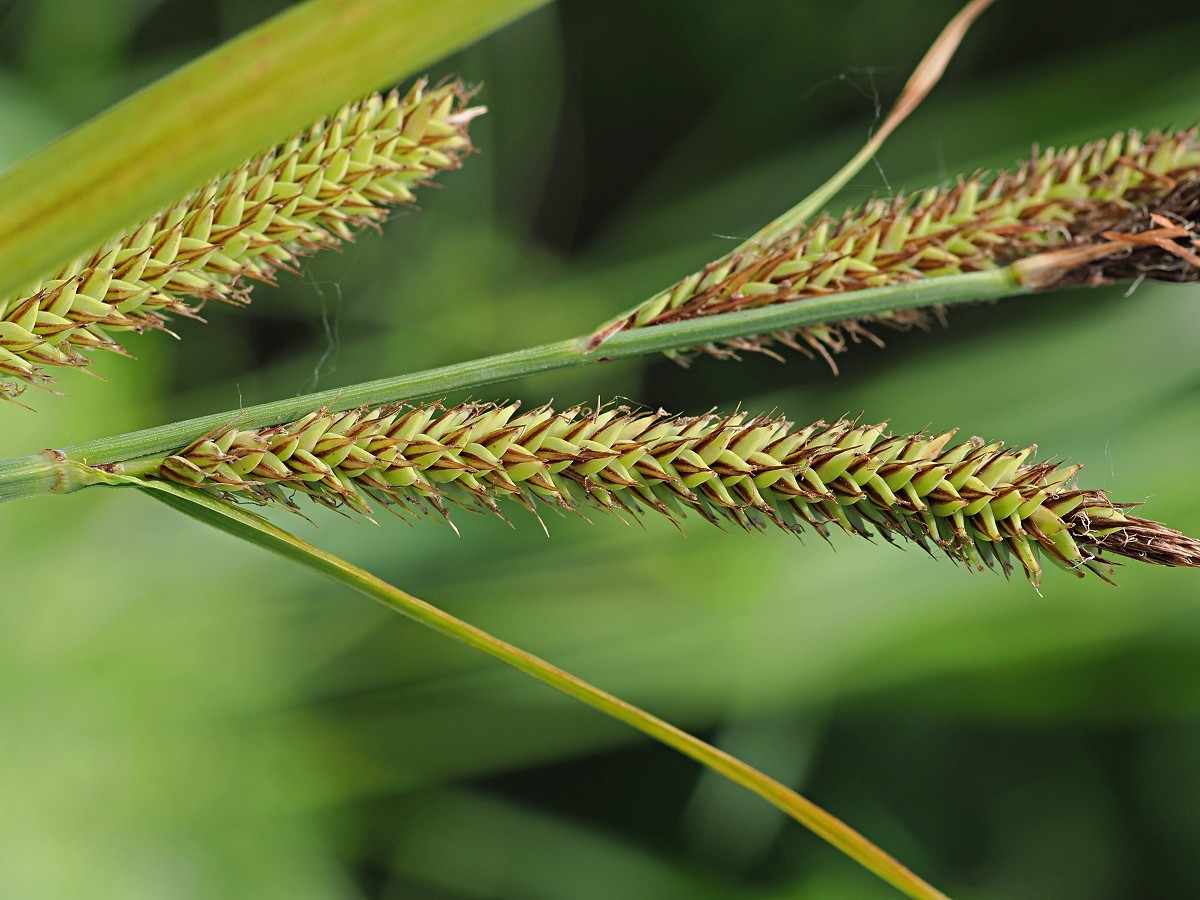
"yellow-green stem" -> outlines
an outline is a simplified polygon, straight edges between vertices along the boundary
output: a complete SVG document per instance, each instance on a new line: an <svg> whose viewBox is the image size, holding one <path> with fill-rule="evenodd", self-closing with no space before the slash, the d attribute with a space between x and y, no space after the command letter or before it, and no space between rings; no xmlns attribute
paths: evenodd
<svg viewBox="0 0 1200 900"><path fill-rule="evenodd" d="M613 718L631 726L758 795L910 897L926 900L947 900L946 896L842 821L766 774L663 720L392 585L342 559L320 549L254 515L201 492L165 483L142 484L140 488L168 505L206 523L299 563L394 610L448 637L484 653ZM113 483L138 483L115 477Z"/></svg>

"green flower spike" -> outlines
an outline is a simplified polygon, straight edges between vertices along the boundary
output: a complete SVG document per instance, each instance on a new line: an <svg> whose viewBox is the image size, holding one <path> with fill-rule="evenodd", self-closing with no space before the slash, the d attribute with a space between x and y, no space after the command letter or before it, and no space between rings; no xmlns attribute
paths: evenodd
<svg viewBox="0 0 1200 900"><path fill-rule="evenodd" d="M1142 136L1133 131L1091 144L1038 154L1016 170L972 176L950 187L869 202L837 219L825 216L764 246L755 246L714 262L599 330L593 344L619 331L941 276L991 269L1039 253L1106 241L1106 231L1127 230L1131 219L1148 221L1155 212L1173 212L1183 194L1200 184L1200 142L1194 129ZM871 328L880 324L901 328L926 324L926 313L916 310L901 311L712 344L696 349L723 357L744 350L766 350L774 340L807 354L818 353L837 371L831 355L864 338L879 343ZM1179 266L1144 265L1135 275L1181 280ZM1106 272L1092 267L1092 282L1129 276L1117 266ZM1187 277L1196 278L1200 273L1193 265Z"/></svg>
<svg viewBox="0 0 1200 900"><path fill-rule="evenodd" d="M195 316L199 304L212 299L244 304L252 281L272 281L278 269L293 271L299 256L352 239L358 229L384 221L390 206L412 202L412 189L443 170L457 168L471 146L465 129L482 108L464 108L470 94L459 81L431 89L421 80L406 93L376 94L347 106L302 134L216 179L88 256L78 259L30 291L0 301L0 375L18 379L0 382L0 398L12 399L29 383L43 386L51 381L43 366L86 368L90 350L124 351L111 332L164 330L169 314Z"/></svg>
<svg viewBox="0 0 1200 900"><path fill-rule="evenodd" d="M1014 449L976 439L952 445L952 434L888 436L881 427L842 421L797 428L779 418L710 415L688 418L616 408L557 412L545 407L522 413L515 405L467 405L447 409L434 405L315 412L294 423L257 430L228 429L197 441L172 456L112 466L114 471L164 478L238 499L294 505L293 495L305 495L326 506L370 516L373 501L402 513L448 515L449 504L501 514L501 501L511 500L533 511L539 504L574 511L590 508L635 515L650 510L677 521L691 510L713 523L730 522L748 530L774 525L798 533L810 528L825 538L833 528L860 535L907 539L976 568L997 567L1009 573L1015 562L1036 585L1044 557L1082 576L1088 569L1109 580L1111 555L1171 566L1200 566L1200 543L1153 521L1132 516L1100 492L1070 486L1079 467L1027 462L1034 449Z"/></svg>

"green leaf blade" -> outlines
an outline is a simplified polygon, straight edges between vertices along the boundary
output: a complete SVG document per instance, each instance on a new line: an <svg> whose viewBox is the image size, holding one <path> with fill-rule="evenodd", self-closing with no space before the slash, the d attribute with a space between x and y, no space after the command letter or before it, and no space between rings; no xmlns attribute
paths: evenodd
<svg viewBox="0 0 1200 900"><path fill-rule="evenodd" d="M542 0L443 0L435 5L414 0L309 0L236 38L125 101L0 174L0 192L6 198L0 216L0 297L17 291L213 177L308 124L353 97L409 75L546 2Z"/></svg>

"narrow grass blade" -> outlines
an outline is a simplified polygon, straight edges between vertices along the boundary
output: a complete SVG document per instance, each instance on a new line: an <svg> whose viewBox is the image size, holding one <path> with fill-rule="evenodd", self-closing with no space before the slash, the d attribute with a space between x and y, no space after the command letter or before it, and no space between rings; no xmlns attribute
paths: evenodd
<svg viewBox="0 0 1200 900"><path fill-rule="evenodd" d="M760 796L908 896L930 900L945 896L840 820L769 776L653 715L590 684L561 669L435 607L387 583L348 562L315 547L258 516L194 490L167 483L145 484L135 479L113 479L135 485L167 505L220 530L303 565L461 643L485 653L567 695L633 727Z"/></svg>

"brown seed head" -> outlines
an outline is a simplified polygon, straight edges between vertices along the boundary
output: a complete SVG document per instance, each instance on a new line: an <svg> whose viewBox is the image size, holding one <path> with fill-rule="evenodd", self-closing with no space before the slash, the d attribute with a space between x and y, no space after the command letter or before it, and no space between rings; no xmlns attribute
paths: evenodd
<svg viewBox="0 0 1200 900"><path fill-rule="evenodd" d="M989 269L1044 252L1105 240L1102 234L1162 212L1195 214L1200 172L1200 142L1195 129L1142 135L1133 131L1091 144L1039 153L1017 169L963 179L953 186L869 202L837 219L826 216L775 241L714 262L598 332L596 340L619 331L930 278ZM768 348L774 341L829 360L850 341L878 340L871 329L879 325L898 328L926 325L927 313L917 310L900 311L736 340L696 349L719 355ZM1176 255L1172 270L1133 259L1131 265L1089 269L1082 277L1093 281L1137 275L1178 279L1185 259ZM1189 278L1198 270L1188 262Z"/></svg>

